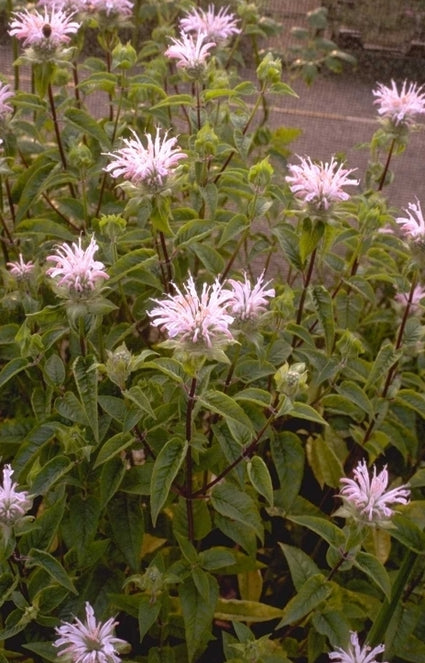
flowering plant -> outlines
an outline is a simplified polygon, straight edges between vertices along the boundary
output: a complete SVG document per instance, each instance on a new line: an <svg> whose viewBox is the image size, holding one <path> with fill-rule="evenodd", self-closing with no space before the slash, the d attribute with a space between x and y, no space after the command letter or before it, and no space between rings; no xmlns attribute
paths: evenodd
<svg viewBox="0 0 425 663"><path fill-rule="evenodd" d="M404 212L388 207L385 196L392 160L401 153L423 112L423 89L408 81L370 90L382 122L371 140L371 162L366 172L335 154L320 162L315 154L292 156L288 146L289 129L270 122L270 107L295 95L279 56L267 49L268 37L280 29L247 0L225 3L159 2L48 0L8 13L10 46L21 53L0 85L0 220L1 230L0 439L3 479L0 489L0 661L88 663L322 662L375 663L379 660L419 663L424 660L424 429L425 424L423 218L419 198ZM344 61L344 54L323 37L324 8L308 17L315 41L289 65L311 82L323 65Z"/></svg>

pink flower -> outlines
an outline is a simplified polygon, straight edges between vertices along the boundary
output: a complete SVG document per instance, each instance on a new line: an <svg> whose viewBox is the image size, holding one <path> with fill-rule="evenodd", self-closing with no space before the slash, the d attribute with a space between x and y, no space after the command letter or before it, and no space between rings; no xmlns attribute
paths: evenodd
<svg viewBox="0 0 425 663"><path fill-rule="evenodd" d="M232 293L222 287L218 279L211 285L203 284L201 295L198 295L192 275L183 286L183 292L175 285L176 295L169 295L163 300L152 300L159 305L147 313L152 318L152 324L168 334L170 339L175 339L181 343L188 345L194 350L196 345L202 348L211 348L215 345L234 340L229 328L234 319L227 311L227 306Z"/></svg>
<svg viewBox="0 0 425 663"><path fill-rule="evenodd" d="M128 643L114 636L114 631L117 623L112 617L103 623L97 622L93 608L87 601L85 605L86 618L84 622L76 618L74 623L65 622L55 630L60 637L52 644L62 650L58 651L58 657L63 657L70 663L120 663L121 659L118 655L118 650Z"/></svg>
<svg viewBox="0 0 425 663"><path fill-rule="evenodd" d="M373 469L373 475L370 479L368 468L364 458L353 471L354 479L344 477L339 481L343 485L340 491L340 495L351 514L367 524L382 524L389 521L394 512L390 505L397 504L407 504L410 496L410 490L405 484L388 491L386 490L388 483L388 472L385 466L378 475L374 464Z"/></svg>
<svg viewBox="0 0 425 663"><path fill-rule="evenodd" d="M234 14L229 12L229 7L221 7L217 13L214 6L211 3L206 11L201 8L194 8L189 12L187 12L186 16L180 20L180 25L183 31L188 32L203 33L207 38L217 42L221 42L226 40L230 37L241 32L240 28L237 27L237 20Z"/></svg>
<svg viewBox="0 0 425 663"><path fill-rule="evenodd" d="M8 262L7 265L10 269L9 270L11 274L19 279L27 277L31 274L35 266L33 262L29 261L25 263L23 259L22 254L19 254L19 260L17 261Z"/></svg>
<svg viewBox="0 0 425 663"><path fill-rule="evenodd" d="M6 103L8 99L14 96L14 93L10 90L10 86L7 84L0 83L0 119L13 111L13 107L10 104Z"/></svg>
<svg viewBox="0 0 425 663"><path fill-rule="evenodd" d="M408 304L410 297L410 308L417 311L420 307L422 301L425 300L425 288L419 284L414 287L413 295L410 296L410 292L397 293L394 298L397 302L405 306Z"/></svg>
<svg viewBox="0 0 425 663"><path fill-rule="evenodd" d="M383 644L380 644L372 649L369 645L365 644L361 649L359 642L357 632L350 632L350 644L346 650L339 647L334 651L329 653L329 660L336 661L339 663L377 663L376 656L384 652L385 648Z"/></svg>
<svg viewBox="0 0 425 663"><path fill-rule="evenodd" d="M288 183L293 194L297 198L303 202L311 205L318 210L328 210L332 203L346 200L350 197L343 189L344 186L357 186L359 182L355 179L351 179L348 177L355 169L345 169L333 157L329 163L318 162L313 164L310 157L305 158L299 157L300 161L300 165L289 165L289 170L291 174L285 178Z"/></svg>
<svg viewBox="0 0 425 663"><path fill-rule="evenodd" d="M109 16L119 15L123 17L127 17L132 16L134 4L131 0L86 0L86 6L92 10L103 13Z"/></svg>
<svg viewBox="0 0 425 663"><path fill-rule="evenodd" d="M404 210L408 216L406 217L400 217L396 218L396 222L398 223L403 234L412 239L423 239L425 235L425 222L422 211L420 202L417 198L415 203L409 203L408 208Z"/></svg>
<svg viewBox="0 0 425 663"><path fill-rule="evenodd" d="M102 281L109 278L108 274L104 270L104 263L94 260L94 256L98 249L98 246L93 236L91 239L89 245L86 250L83 250L80 237L77 244L73 242L71 246L64 244L57 247L56 254L47 257L48 261L56 263L56 266L48 268L45 273L54 279L59 278L57 285L66 289L69 294L87 294L95 290Z"/></svg>
<svg viewBox="0 0 425 663"><path fill-rule="evenodd" d="M34 47L50 53L58 47L69 43L71 35L77 32L80 26L78 22L72 20L73 14L64 11L53 6L51 9L44 8L44 13L41 13L37 10L29 11L26 9L20 12L15 12L12 21L10 25L9 34L16 37L23 42L23 47Z"/></svg>
<svg viewBox="0 0 425 663"><path fill-rule="evenodd" d="M202 71L205 65L206 60L210 54L209 51L216 45L214 41L207 41L207 35L204 33L199 33L194 37L184 32L181 32L181 39L171 38L172 43L165 52L166 57L177 60L177 67L196 73Z"/></svg>
<svg viewBox="0 0 425 663"><path fill-rule="evenodd" d="M0 488L0 523L9 526L15 525L24 517L28 510L32 507L33 499L27 491L16 491L17 483L11 480L13 471L10 465L5 465L3 472L3 484Z"/></svg>
<svg viewBox="0 0 425 663"><path fill-rule="evenodd" d="M390 87L378 82L378 87L371 92L376 98L374 103L378 105L378 114L383 118L388 118L395 126L412 124L416 115L425 113L425 94L423 91L423 86L418 87L416 83L410 83L407 88L407 81L404 81L400 93L396 84L393 79Z"/></svg>
<svg viewBox="0 0 425 663"><path fill-rule="evenodd" d="M267 298L274 297L276 291L272 288L266 289L268 282L263 285L264 274L261 274L253 288L245 273L243 282L230 279L224 285L230 284L232 288L229 303L230 312L238 319L243 321L248 320L252 320L264 313L268 304Z"/></svg>
<svg viewBox="0 0 425 663"><path fill-rule="evenodd" d="M169 176L173 174L179 161L187 157L176 144L177 138L167 138L168 131L161 140L161 131L158 127L154 141L150 134L145 134L146 148L132 129L133 139L124 139L125 147L120 149L115 153L109 153L105 155L114 159L103 169L116 178L122 176L136 186L142 184L150 188L157 189L164 186Z"/></svg>

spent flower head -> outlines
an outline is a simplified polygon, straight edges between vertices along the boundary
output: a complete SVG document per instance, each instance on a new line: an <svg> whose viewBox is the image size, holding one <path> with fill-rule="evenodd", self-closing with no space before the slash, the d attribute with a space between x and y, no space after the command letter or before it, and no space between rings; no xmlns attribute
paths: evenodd
<svg viewBox="0 0 425 663"><path fill-rule="evenodd" d="M350 645L345 649L339 647L334 651L329 653L329 659L338 663L377 663L376 656L384 652L385 647L382 643L373 648L366 644L362 647L360 646L357 632L350 632Z"/></svg>
<svg viewBox="0 0 425 663"><path fill-rule="evenodd" d="M70 663L120 663L121 659L118 655L118 651L127 645L125 641L115 637L115 627L117 623L112 617L103 623L97 622L93 608L88 601L85 606L86 618L84 622L77 618L73 623L65 622L55 629L59 637L52 644L59 649L58 656Z"/></svg>
<svg viewBox="0 0 425 663"><path fill-rule="evenodd" d="M55 266L50 267L46 270L46 274L56 281L57 286L62 289L70 297L85 297L93 293L104 280L110 278L104 270L105 265L101 262L93 258L99 247L92 235L88 248L83 249L82 244L82 238L80 237L77 243L73 242L72 245L64 244L57 246L56 253L47 257L47 261L55 263Z"/></svg>
<svg viewBox="0 0 425 663"><path fill-rule="evenodd" d="M207 59L211 50L216 44L213 40L209 39L205 33L198 33L194 36L182 31L179 39L175 38L171 38L171 44L165 52L165 54L168 58L177 60L176 67L183 69L191 76L195 78L202 74L205 68Z"/></svg>
<svg viewBox="0 0 425 663"><path fill-rule="evenodd" d="M407 217L397 217L395 221L399 224L402 234L413 240L425 241L425 222L422 211L420 202L417 198L415 203L409 203L407 208L405 210Z"/></svg>
<svg viewBox="0 0 425 663"><path fill-rule="evenodd" d="M408 504L410 496L410 489L405 484L387 491L388 481L388 473L386 465L378 474L374 464L372 478L370 476L366 461L362 459L353 471L353 478L344 477L339 481L342 485L339 495L343 499L344 507L339 511L340 515L352 516L358 521L364 524L384 526L389 524L394 511L392 506L398 504Z"/></svg>
<svg viewBox="0 0 425 663"><path fill-rule="evenodd" d="M103 170L110 173L113 178L123 177L132 185L136 187L143 185L150 191L155 192L165 186L168 180L174 173L179 162L187 156L177 144L177 137L167 138L168 132L162 137L160 128L157 128L154 140L150 134L145 134L146 147L132 129L133 138L123 140L125 146L114 153L106 153L112 160Z"/></svg>
<svg viewBox="0 0 425 663"><path fill-rule="evenodd" d="M13 111L13 107L7 103L7 100L14 96L14 92L10 88L9 84L0 83L0 120L5 118L7 115Z"/></svg>
<svg viewBox="0 0 425 663"><path fill-rule="evenodd" d="M285 179L289 183L290 189L296 198L318 211L327 211L333 203L347 200L350 196L343 190L344 186L357 186L359 181L348 176L356 169L346 169L332 157L331 161L314 163L310 158L297 157L300 159L300 164L292 164L288 166L290 173Z"/></svg>
<svg viewBox="0 0 425 663"><path fill-rule="evenodd" d="M33 271L35 266L32 261L25 262L21 253L19 255L19 259L16 261L7 262L7 267L9 267L9 272L18 279L25 279L29 277Z"/></svg>
<svg viewBox="0 0 425 663"><path fill-rule="evenodd" d="M204 34L207 38L219 43L227 40L234 35L238 34L242 31L238 26L238 20L234 14L229 11L229 7L222 7L217 11L213 4L209 4L208 9L194 8L186 14L186 16L180 20L180 25L183 31Z"/></svg>
<svg viewBox="0 0 425 663"><path fill-rule="evenodd" d="M223 287L217 279L212 285L204 283L200 294L198 294L192 275L184 283L182 292L175 284L176 295L168 294L164 300L152 300L158 305L148 312L153 324L167 334L170 339L175 339L179 346L192 352L200 351L201 353L212 349L217 349L227 343L234 340L229 328L235 319L228 311L229 300L232 296L231 292Z"/></svg>
<svg viewBox="0 0 425 663"><path fill-rule="evenodd" d="M415 83L408 83L404 80L400 92L394 80L391 80L391 87L378 82L376 89L371 92L376 97L374 103L378 105L378 114L384 119L389 119L395 127L408 126L413 123L417 115L425 113L425 93L423 90L423 86L419 86Z"/></svg>
<svg viewBox="0 0 425 663"><path fill-rule="evenodd" d="M25 515L32 506L33 499L27 491L16 491L17 483L12 481L12 477L13 471L10 465L5 465L3 472L3 483L0 489L0 523L7 526L13 526L23 519Z"/></svg>
<svg viewBox="0 0 425 663"><path fill-rule="evenodd" d="M261 274L253 287L245 272L244 277L244 281L239 281L232 279L227 279L225 286L231 286L231 297L228 304L230 312L235 318L241 321L254 320L267 310L268 299L274 297L276 291L272 288L267 289L269 282L264 283L264 273Z"/></svg>
<svg viewBox="0 0 425 663"><path fill-rule="evenodd" d="M76 33L80 27L79 22L71 20L75 14L62 10L55 5L50 8L45 7L43 13L35 9L30 11L27 9L14 13L10 25L9 34L16 37L22 41L24 47L32 47L37 54L43 56L47 59L54 56L58 48L62 47L68 44L71 39L71 35Z"/></svg>

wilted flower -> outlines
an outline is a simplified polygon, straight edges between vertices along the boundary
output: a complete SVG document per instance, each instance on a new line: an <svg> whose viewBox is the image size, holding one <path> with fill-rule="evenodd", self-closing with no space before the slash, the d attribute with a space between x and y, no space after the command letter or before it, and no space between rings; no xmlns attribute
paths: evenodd
<svg viewBox="0 0 425 663"><path fill-rule="evenodd" d="M9 34L16 37L23 42L23 47L32 47L46 54L52 53L59 47L68 44L71 38L70 36L78 31L80 24L72 20L73 14L57 8L57 6L53 6L49 9L44 7L44 13L34 10L30 11L26 9L20 12L15 12L12 21L10 25Z"/></svg>
<svg viewBox="0 0 425 663"><path fill-rule="evenodd" d="M376 98L374 103L379 105L378 112L381 117L390 119L395 126L406 125L412 124L416 115L425 113L425 94L423 91L423 86L418 87L416 83L407 84L405 80L399 93L396 83L392 79L390 87L378 82L378 87L371 92Z"/></svg>
<svg viewBox="0 0 425 663"><path fill-rule="evenodd" d="M113 160L103 169L116 178L122 176L136 186L143 184L154 190L164 186L169 176L173 174L179 161L187 157L179 146L175 147L178 138L167 138L168 132L161 139L161 131L158 127L154 141L150 134L145 134L146 148L133 130L134 139L124 139L125 146L114 153L107 153Z"/></svg>
<svg viewBox="0 0 425 663"><path fill-rule="evenodd" d="M73 623L65 622L55 630L60 637L52 645L62 650L58 651L58 657L63 657L70 663L120 663L121 659L117 653L119 649L127 645L125 641L115 637L114 632L117 623L112 617L103 623L97 622L93 608L87 601L85 605L86 619L83 623L77 617Z"/></svg>
<svg viewBox="0 0 425 663"><path fill-rule="evenodd" d="M194 8L189 12L180 21L181 28L186 32L192 32L205 34L207 38L217 42L225 41L230 37L241 32L240 28L236 27L238 22L234 14L230 12L228 7L221 7L217 13L214 6L211 3L206 11L201 8Z"/></svg>
<svg viewBox="0 0 425 663"><path fill-rule="evenodd" d="M291 174L285 178L288 183L293 194L297 198L303 202L311 205L318 210L328 210L332 203L346 200L350 197L343 189L344 186L354 186L358 185L358 180L347 177L356 169L346 169L332 157L330 162L322 163L324 162L313 163L310 157L305 158L299 157L300 161L300 165L289 165L289 170Z"/></svg>
<svg viewBox="0 0 425 663"><path fill-rule="evenodd" d="M234 340L229 328L234 319L227 311L227 306L232 293L224 288L217 279L212 285L203 284L201 295L198 295L192 275L184 285L183 292L175 285L176 295L169 295L163 300L152 300L159 304L148 313L152 320L152 324L168 334L170 339L175 339L194 350L196 346L209 349L215 345Z"/></svg>
<svg viewBox="0 0 425 663"><path fill-rule="evenodd" d="M58 278L57 285L66 289L70 295L83 295L94 291L100 282L109 278L108 274L104 271L104 263L94 260L94 256L98 249L98 246L93 236L91 239L88 247L84 250L81 244L81 236L78 241L78 244L74 242L71 246L64 244L57 247L56 253L47 257L48 261L56 263L56 266L47 269L45 273L54 279Z"/></svg>
<svg viewBox="0 0 425 663"><path fill-rule="evenodd" d="M32 261L24 262L22 254L19 254L19 260L15 261L7 262L7 265L11 274L17 278L20 279L28 277L32 272L35 266Z"/></svg>
<svg viewBox="0 0 425 663"><path fill-rule="evenodd" d="M334 651L329 653L329 658L338 663L377 663L376 656L384 652L385 648L383 644L380 644L372 649L369 645L365 644L362 648L360 646L357 632L350 632L350 644L346 650L339 647Z"/></svg>
<svg viewBox="0 0 425 663"><path fill-rule="evenodd" d="M181 32L181 39L171 38L172 43L165 52L166 57L177 60L177 67L186 70L190 74L196 75L201 72L204 68L206 60L210 53L210 50L216 45L214 41L208 39L206 33L198 33L194 36Z"/></svg>
<svg viewBox="0 0 425 663"><path fill-rule="evenodd" d="M417 198L415 203L409 203L408 208L404 210L408 216L406 217L400 217L396 218L396 222L400 225L401 230L406 236L415 240L425 238L425 222L422 211L420 202Z"/></svg>
<svg viewBox="0 0 425 663"><path fill-rule="evenodd" d="M243 321L255 319L265 311L268 304L267 298L274 297L276 291L272 288L266 289L269 282L263 284L264 278L264 273L262 273L253 287L245 273L243 282L232 279L228 280L225 285L231 285L231 297L229 301L229 308L231 313L235 318Z"/></svg>
<svg viewBox="0 0 425 663"><path fill-rule="evenodd" d="M373 469L373 475L371 479L365 459L358 463L353 473L354 479L344 477L339 481L343 485L339 492L350 515L368 524L384 524L389 521L394 512L390 505L397 504L407 504L410 496L410 490L405 484L390 490L386 490L388 483L388 472L385 466L378 475L374 464Z"/></svg>
<svg viewBox="0 0 425 663"><path fill-rule="evenodd" d="M11 480L13 471L10 465L6 465L3 470L3 484L0 488L0 523L8 526L12 526L19 522L24 517L28 510L32 507L33 499L27 491L16 491L17 483Z"/></svg>
<svg viewBox="0 0 425 663"><path fill-rule="evenodd" d="M13 110L12 106L6 102L8 99L14 96L14 93L10 90L10 86L7 84L0 83L0 119L4 118L7 114L12 112Z"/></svg>

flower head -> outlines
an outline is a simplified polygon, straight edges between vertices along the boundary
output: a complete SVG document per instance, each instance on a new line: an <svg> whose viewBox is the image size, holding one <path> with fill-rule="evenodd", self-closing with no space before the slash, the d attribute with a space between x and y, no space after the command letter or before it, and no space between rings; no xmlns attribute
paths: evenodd
<svg viewBox="0 0 425 663"><path fill-rule="evenodd" d="M143 184L154 191L164 186L167 180L174 172L179 161L187 157L178 145L176 148L177 138L167 138L168 132L161 139L161 131L158 127L154 141L150 134L145 134L146 148L133 130L134 139L124 139L125 146L114 153L106 154L113 159L104 169L115 178L122 176L135 186Z"/></svg>
<svg viewBox="0 0 425 663"><path fill-rule="evenodd" d="M73 14L57 8L55 5L51 9L44 7L44 14L36 10L30 11L26 9L20 12L15 12L12 21L10 25L9 34L16 37L23 42L23 47L31 47L47 55L54 53L58 47L68 44L71 38L70 36L78 31L80 24L72 20Z"/></svg>
<svg viewBox="0 0 425 663"><path fill-rule="evenodd" d="M221 42L225 41L232 36L241 32L237 25L238 22L234 14L230 12L228 7L221 7L217 13L214 6L211 3L206 11L201 8L194 8L189 12L187 12L186 16L180 20L180 25L183 31L188 32L201 33L205 34L207 38L217 42Z"/></svg>
<svg viewBox="0 0 425 663"><path fill-rule="evenodd" d="M355 169L346 169L332 157L330 162L322 163L324 162L313 163L309 157L305 158L299 157L300 161L300 165L289 165L290 176L286 176L286 180L289 184L292 192L299 200L312 206L319 211L323 210L327 211L333 202L348 200L349 196L342 188L346 186L354 186L358 185L358 180L348 177Z"/></svg>
<svg viewBox="0 0 425 663"><path fill-rule="evenodd" d="M197 75L202 72L211 49L216 45L214 41L208 40L206 33L197 33L195 37L182 31L179 39L171 38L171 44L165 52L165 54L168 58L177 60L177 67L185 70L190 74Z"/></svg>
<svg viewBox="0 0 425 663"><path fill-rule="evenodd" d="M408 208L404 210L408 216L406 217L400 217L396 218L396 222L400 225L401 232L409 238L416 240L425 238L425 222L422 211L420 202L417 198L415 203L409 203Z"/></svg>
<svg viewBox="0 0 425 663"><path fill-rule="evenodd" d="M374 464L373 469L373 475L371 479L365 459L358 463L353 473L354 479L344 477L340 481L341 485L340 494L349 513L362 522L372 525L376 524L383 525L387 524L394 512L390 505L399 504L407 504L410 496L410 490L405 484L387 491L388 479L388 472L385 466L378 475Z"/></svg>
<svg viewBox="0 0 425 663"><path fill-rule="evenodd" d="M376 656L384 652L385 648L383 644L380 644L372 649L369 645L365 644L362 648L360 646L357 632L350 632L350 644L346 650L339 647L334 651L329 653L329 659L338 663L377 663Z"/></svg>
<svg viewBox="0 0 425 663"><path fill-rule="evenodd" d="M10 465L6 465L3 470L3 484L0 488L0 523L9 526L14 525L22 519L31 507L34 499L25 491L16 491L17 483L11 480L13 471Z"/></svg>
<svg viewBox="0 0 425 663"><path fill-rule="evenodd" d="M264 283L264 273L262 273L253 287L245 273L243 282L230 279L225 284L231 286L231 297L229 301L229 307L231 314L241 321L252 320L264 313L268 304L267 298L274 297L276 291L272 288L266 289L269 282Z"/></svg>
<svg viewBox="0 0 425 663"><path fill-rule="evenodd" d="M74 623L65 622L55 630L60 637L52 644L59 649L58 656L63 657L70 663L120 663L121 659L117 654L117 649L128 643L114 636L114 629L117 624L112 617L103 623L97 622L93 608L87 601L85 605L86 618L84 622L76 618Z"/></svg>
<svg viewBox="0 0 425 663"><path fill-rule="evenodd" d="M25 262L23 259L22 254L19 254L19 260L17 261L8 262L7 265L11 274L19 279L27 278L32 272L35 266L32 261Z"/></svg>
<svg viewBox="0 0 425 663"><path fill-rule="evenodd" d="M152 320L152 324L168 334L170 339L175 339L180 343L194 351L198 349L204 350L234 340L229 327L235 318L227 312L227 306L232 294L229 290L225 290L217 279L211 286L204 283L200 296L197 291L191 275L184 285L183 292L175 285L176 295L168 295L164 300L152 300L158 305L148 313Z"/></svg>
<svg viewBox="0 0 425 663"><path fill-rule="evenodd" d="M377 88L371 92L376 98L374 103L378 105L378 114L383 118L387 118L396 126L407 126L413 123L416 115L425 113L425 94L423 91L423 86L418 87L416 83L408 84L405 80L399 93L396 83L392 79L390 87L378 82Z"/></svg>
<svg viewBox="0 0 425 663"><path fill-rule="evenodd" d="M64 288L69 295L74 295L83 296L92 293L102 281L109 278L108 274L104 270L104 263L94 260L94 256L98 249L98 246L93 236L91 239L88 247L84 250L81 244L81 236L78 241L78 244L74 242L71 246L64 244L57 247L56 253L47 257L48 261L56 263L54 267L47 268L46 272L51 278L55 279L59 277L57 285Z"/></svg>
<svg viewBox="0 0 425 663"><path fill-rule="evenodd" d="M421 304L425 299L425 287L419 284L418 284L413 288L413 293L405 292L401 292L396 294L394 298L399 304L406 306L409 304L411 310L415 311L420 309Z"/></svg>
<svg viewBox="0 0 425 663"><path fill-rule="evenodd" d="M107 16L116 16L127 17L132 16L134 4L131 0L85 0L86 8L90 8L91 11L96 11L100 13L103 13Z"/></svg>
<svg viewBox="0 0 425 663"><path fill-rule="evenodd" d="M10 90L10 86L7 84L0 83L0 119L4 118L8 113L12 113L13 109L11 105L7 103L7 100L14 96L14 93Z"/></svg>

